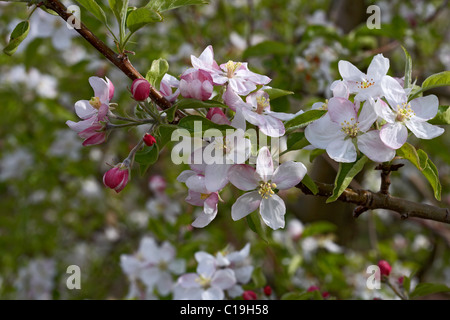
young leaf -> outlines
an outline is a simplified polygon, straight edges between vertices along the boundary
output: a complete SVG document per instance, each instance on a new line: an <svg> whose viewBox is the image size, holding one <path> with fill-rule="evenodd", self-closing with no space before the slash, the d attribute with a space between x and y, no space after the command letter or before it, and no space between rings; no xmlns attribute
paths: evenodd
<svg viewBox="0 0 450 320"><path fill-rule="evenodd" d="M21 42L26 38L29 32L30 28L30 24L28 20L20 22L17 26L16 26L11 34L9 43L8 44L3 50L4 53L10 56L14 54L16 51Z"/></svg>
<svg viewBox="0 0 450 320"><path fill-rule="evenodd" d="M145 6L147 7L154 10L159 11L157 12L162 12L174 9L185 6L194 5L208 4L210 2L203 0L152 0Z"/></svg>
<svg viewBox="0 0 450 320"><path fill-rule="evenodd" d="M332 196L329 197L325 202L328 203L336 201L348 186L356 175L362 170L365 164L368 160L367 156L360 157L360 159L353 163L340 163L338 172L335 181L335 185Z"/></svg>
<svg viewBox="0 0 450 320"><path fill-rule="evenodd" d="M318 110L314 109L316 110L310 110L303 113L290 120L285 123L285 128L288 129L292 130L304 127L323 116L327 111L325 110Z"/></svg>
<svg viewBox="0 0 450 320"><path fill-rule="evenodd" d="M419 156L415 147L408 143L405 143L402 147L397 150L397 155L403 158L408 160L413 164L421 171L424 169L421 165Z"/></svg>
<svg viewBox="0 0 450 320"><path fill-rule="evenodd" d="M175 104L164 112L167 114L167 119L169 122L173 121L176 111L180 109L190 109L209 108L218 107L222 108L226 108L228 107L224 104L218 101L213 100L209 100L203 101L195 99L182 99Z"/></svg>
<svg viewBox="0 0 450 320"><path fill-rule="evenodd" d="M306 138L305 137L304 132L294 132L287 137L287 150L292 151L301 149L310 144Z"/></svg>
<svg viewBox="0 0 450 320"><path fill-rule="evenodd" d="M313 180L308 176L310 175L305 174L305 175L301 182L302 183L314 194L312 195L316 195L318 192L319 191L317 186Z"/></svg>
<svg viewBox="0 0 450 320"><path fill-rule="evenodd" d="M425 283L419 283L410 295L411 300L412 299L425 296L430 294L446 292L450 292L450 288L443 284Z"/></svg>
<svg viewBox="0 0 450 320"><path fill-rule="evenodd" d="M139 8L130 12L128 16L126 21L127 27L131 32L135 32L146 25L150 23L162 21L162 16L154 10L148 8L142 7L144 8Z"/></svg>
<svg viewBox="0 0 450 320"><path fill-rule="evenodd" d="M270 100L274 100L280 97L287 96L285 95L290 95L294 94L294 92L280 89L274 88L265 88L267 89L263 89L269 96Z"/></svg>
<svg viewBox="0 0 450 320"><path fill-rule="evenodd" d="M269 242L266 229L261 220L259 212L258 213L257 211L247 215L246 218L249 228L259 236L264 242L269 243Z"/></svg>
<svg viewBox="0 0 450 320"><path fill-rule="evenodd" d="M169 69L169 65L167 61L164 59L160 58L158 59L153 61L151 66L149 70L146 75L146 79L156 88L160 88L160 83L165 74L167 73Z"/></svg>
<svg viewBox="0 0 450 320"><path fill-rule="evenodd" d="M430 123L436 125L445 125L450 124L450 110L449 106L439 106L438 112L434 118L428 121Z"/></svg>
<svg viewBox="0 0 450 320"><path fill-rule="evenodd" d="M141 150L136 152L135 159L135 161L139 164L140 170L141 175L144 175L148 168L157 161L159 154L159 147L157 143L149 147L145 147Z"/></svg>
<svg viewBox="0 0 450 320"><path fill-rule="evenodd" d="M421 93L427 90L443 86L450 86L450 71L442 71L444 72L437 73L432 75L425 79L423 83L422 84L422 88L409 97L409 101L413 99Z"/></svg>
<svg viewBox="0 0 450 320"><path fill-rule="evenodd" d="M107 25L107 19L105 14L103 10L98 3L94 0L77 0L77 2L81 4L84 8L94 15L95 18Z"/></svg>
<svg viewBox="0 0 450 320"><path fill-rule="evenodd" d="M406 49L402 46L403 52L404 50L406 60L405 63L405 73L404 84L404 88L408 88L411 86L412 72L412 60L410 55Z"/></svg>

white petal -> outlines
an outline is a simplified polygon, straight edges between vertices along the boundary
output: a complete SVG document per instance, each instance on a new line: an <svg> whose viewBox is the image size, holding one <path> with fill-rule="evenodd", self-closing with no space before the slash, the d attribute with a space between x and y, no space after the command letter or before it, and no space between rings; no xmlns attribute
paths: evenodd
<svg viewBox="0 0 450 320"><path fill-rule="evenodd" d="M389 64L389 59L384 57L382 54L377 54L372 60L368 68L367 72L367 76L373 80L376 81L380 79L387 74L389 68L390 62Z"/></svg>
<svg viewBox="0 0 450 320"><path fill-rule="evenodd" d="M371 99L370 99L365 102L359 115L358 118L359 125L358 126L361 131L364 132L368 131L374 122L377 120L378 116L374 109L375 102Z"/></svg>
<svg viewBox="0 0 450 320"><path fill-rule="evenodd" d="M291 188L298 184L303 178L306 174L307 170L303 163L291 161L288 161L281 164L275 171L272 180L277 186L276 188L282 190Z"/></svg>
<svg viewBox="0 0 450 320"><path fill-rule="evenodd" d="M415 114L414 118L418 118L423 121L429 120L435 117L438 111L439 103L438 98L434 95L429 95L424 97L420 97L412 100L410 103L411 108Z"/></svg>
<svg viewBox="0 0 450 320"><path fill-rule="evenodd" d="M209 288L202 293L202 300L223 300L225 296L224 295L223 290L217 287L212 287L210 288Z"/></svg>
<svg viewBox="0 0 450 320"><path fill-rule="evenodd" d="M246 216L257 209L260 205L262 198L256 190L252 192L246 193L238 198L231 208L232 220L236 221Z"/></svg>
<svg viewBox="0 0 450 320"><path fill-rule="evenodd" d="M245 191L249 191L257 188L259 180L259 177L254 167L244 164L242 165L233 165L228 173L228 178L231 183L236 187L241 190Z"/></svg>
<svg viewBox="0 0 450 320"><path fill-rule="evenodd" d="M284 202L278 195L275 194L267 199L264 198L261 203L260 212L262 218L265 224L274 230L281 228L284 228L285 224L284 216L286 212L286 208Z"/></svg>
<svg viewBox="0 0 450 320"><path fill-rule="evenodd" d="M380 137L384 144L391 148L395 149L399 149L406 142L408 134L406 127L400 122L396 122L394 123L389 123L383 126L380 131Z"/></svg>
<svg viewBox="0 0 450 320"><path fill-rule="evenodd" d="M226 290L230 288L235 285L236 281L236 279L234 273L231 269L223 269L215 272L211 280L211 286L221 288L219 289Z"/></svg>
<svg viewBox="0 0 450 320"><path fill-rule="evenodd" d="M273 162L271 154L268 148L266 147L262 147L259 151L259 152L256 163L256 171L263 181L269 181L273 174Z"/></svg>
<svg viewBox="0 0 450 320"><path fill-rule="evenodd" d="M205 173L205 185L206 189L210 192L216 192L224 188L228 182L228 172L232 165L226 164L213 164L206 166Z"/></svg>
<svg viewBox="0 0 450 320"><path fill-rule="evenodd" d="M381 81L381 88L390 106L396 111L397 109L397 105L401 105L407 102L407 95L403 87L393 78L389 76L384 76Z"/></svg>
<svg viewBox="0 0 450 320"><path fill-rule="evenodd" d="M328 113L327 113L319 119L308 125L305 130L305 136L310 143L315 147L321 149L325 149L331 142L335 141L338 137L342 135L341 126L330 119Z"/></svg>
<svg viewBox="0 0 450 320"><path fill-rule="evenodd" d="M75 103L75 111L78 116L82 119L87 119L97 114L97 110L93 107L91 105L88 100L80 100Z"/></svg>
<svg viewBox="0 0 450 320"><path fill-rule="evenodd" d="M351 139L345 139L343 140L337 140L329 144L326 150L327 154L334 160L338 162L351 163L356 161L357 157L356 148L353 143Z"/></svg>
<svg viewBox="0 0 450 320"><path fill-rule="evenodd" d="M280 120L272 116L268 114L262 117L264 117L264 122L262 122L259 126L260 130L266 135L272 137L280 137L284 135L285 133L285 129L284 125L281 120Z"/></svg>
<svg viewBox="0 0 450 320"><path fill-rule="evenodd" d="M197 279L199 279L199 276L195 273L187 273L178 278L178 284L179 284L184 288L199 288L200 286L200 284Z"/></svg>
<svg viewBox="0 0 450 320"><path fill-rule="evenodd" d="M206 178L204 176L198 175L193 175L187 179L186 182L186 186L192 191L205 194L209 193L205 185Z"/></svg>
<svg viewBox="0 0 450 320"><path fill-rule="evenodd" d="M341 60L338 64L339 73L345 81L364 81L365 79L365 74L360 71L359 69L349 62L348 61Z"/></svg>
<svg viewBox="0 0 450 320"><path fill-rule="evenodd" d="M106 81L101 78L93 76L89 78L89 82L94 91L94 95L99 98L100 102L105 104L109 104L109 86Z"/></svg>
<svg viewBox="0 0 450 320"><path fill-rule="evenodd" d="M411 121L405 121L406 126L413 132L416 137L423 139L432 139L443 134L445 130L442 128L435 125L430 124L427 122L418 121L414 119L409 120Z"/></svg>
<svg viewBox="0 0 450 320"><path fill-rule="evenodd" d="M346 99L342 98L331 98L328 103L328 113L331 120L336 123L342 125L346 122L354 124L357 120L357 113L355 109L355 105L350 101Z"/></svg>
<svg viewBox="0 0 450 320"><path fill-rule="evenodd" d="M179 176L176 179L177 181L185 183L188 178L194 175L198 175L197 174L195 171L191 170L186 170L182 172L181 172Z"/></svg>
<svg viewBox="0 0 450 320"><path fill-rule="evenodd" d="M396 120L396 114L392 110L383 100L379 99L378 99L374 105L373 103L373 106L374 110L379 117L385 120L390 123L394 123Z"/></svg>
<svg viewBox="0 0 450 320"><path fill-rule="evenodd" d="M384 144L381 140L379 136L379 130L373 130L375 131L370 131L358 137L357 144L359 150L364 154L371 160L377 162L384 162L389 161L393 159L396 153L394 149L390 148Z"/></svg>

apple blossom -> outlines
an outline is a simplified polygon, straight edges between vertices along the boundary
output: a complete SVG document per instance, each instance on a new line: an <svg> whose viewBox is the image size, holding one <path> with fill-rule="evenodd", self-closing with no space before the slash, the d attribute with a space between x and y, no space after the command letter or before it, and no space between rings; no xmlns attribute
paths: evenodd
<svg viewBox="0 0 450 320"><path fill-rule="evenodd" d="M150 93L150 83L145 79L141 78L139 79L135 79L132 84L131 89L131 93L134 99L138 101L144 101L149 97Z"/></svg>
<svg viewBox="0 0 450 320"><path fill-rule="evenodd" d="M423 139L432 139L442 134L444 129L426 122L435 117L438 111L439 104L438 99L435 95L430 95L416 98L408 102L407 92L403 88L393 77L386 76L381 83L382 88L389 106L383 102L376 105L375 112L387 122L380 130L380 139L388 146L394 149L398 149L406 142L408 135L407 127L416 137Z"/></svg>
<svg viewBox="0 0 450 320"><path fill-rule="evenodd" d="M291 188L298 184L303 178L307 171L305 166L301 163L292 161L288 161L282 164L274 170L272 157L268 147L262 147L259 152L256 163L256 169L249 165L235 165L230 169L229 176L230 182L239 189L245 191L251 191L238 198L232 207L232 220L239 220L259 208L261 216L265 224L275 230L285 226L284 216L286 212L286 208L284 202L272 189L282 190Z"/></svg>
<svg viewBox="0 0 450 320"><path fill-rule="evenodd" d="M380 260L378 263L378 267L380 268L380 272L382 276L389 276L391 272L392 268L389 263L385 260Z"/></svg>
<svg viewBox="0 0 450 320"><path fill-rule="evenodd" d="M377 54L372 60L369 66L366 75L362 72L350 62L342 60L338 62L338 68L341 76L348 87L350 93L356 93L355 100L364 101L370 98L376 99L383 95L380 84L382 80L387 74L389 67L389 59L385 58L382 54Z"/></svg>
<svg viewBox="0 0 450 320"><path fill-rule="evenodd" d="M128 182L129 178L130 170L129 166L125 163L120 163L106 172L103 177L103 182L105 186L114 190L118 193L124 189Z"/></svg>
<svg viewBox="0 0 450 320"><path fill-rule="evenodd" d="M211 97L214 88L212 76L207 71L199 69L191 68L183 73L180 77L179 87L181 95L185 98L190 98L197 99L202 101L207 100Z"/></svg>
<svg viewBox="0 0 450 320"><path fill-rule="evenodd" d="M321 118L308 125L305 131L305 136L310 143L315 147L321 149L325 149L328 155L334 160L338 162L346 162L350 163L357 160L357 152L355 142L360 151L365 154L368 158L376 162L381 162L390 161L395 155L395 151L384 144L380 139L376 130L369 131L369 130L378 117L374 110L374 104L379 104L371 99L365 102L359 115L355 104L346 99L332 97L328 103L328 112Z"/></svg>
<svg viewBox="0 0 450 320"><path fill-rule="evenodd" d="M224 113L221 108L215 107L213 108L209 108L207 114L206 113L206 118L217 124L221 124L230 125L231 123Z"/></svg>
<svg viewBox="0 0 450 320"><path fill-rule="evenodd" d="M174 102L178 97L180 93L179 86L180 81L173 76L168 74L165 74L162 79L160 83L160 91L169 102ZM172 88L176 88L174 92Z"/></svg>
<svg viewBox="0 0 450 320"><path fill-rule="evenodd" d="M254 73L248 69L247 63L229 61L219 67L217 63L214 59L214 53L211 45L204 50L198 58L192 55L191 56L191 61L194 68L204 70L210 73L215 85L223 85L228 84L228 87L236 93L245 96L256 89L258 85L264 85L270 82L272 80L266 76Z"/></svg>

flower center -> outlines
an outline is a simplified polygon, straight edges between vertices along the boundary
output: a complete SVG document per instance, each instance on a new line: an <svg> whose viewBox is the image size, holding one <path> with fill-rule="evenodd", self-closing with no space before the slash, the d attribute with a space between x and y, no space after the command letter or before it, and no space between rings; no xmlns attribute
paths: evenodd
<svg viewBox="0 0 450 320"><path fill-rule="evenodd" d="M211 279L209 278L203 277L205 276L200 275L199 277L194 280L197 282L205 289L209 287L211 283Z"/></svg>
<svg viewBox="0 0 450 320"><path fill-rule="evenodd" d="M376 82L372 79L370 79L370 81L366 79L364 81L360 82L357 81L356 83L358 88L361 89L366 89L374 85L375 83Z"/></svg>
<svg viewBox="0 0 450 320"><path fill-rule="evenodd" d="M89 102L90 105L95 108L98 109L101 107L101 103L99 97L92 97Z"/></svg>
<svg viewBox="0 0 450 320"><path fill-rule="evenodd" d="M415 112L412 110L410 105L406 103L404 103L400 106L401 105L397 105L397 115L396 120L402 122L400 121L408 120L413 116L415 115Z"/></svg>
<svg viewBox="0 0 450 320"><path fill-rule="evenodd" d="M166 261L160 261L158 265L159 269L162 271L164 271L168 269L168 265Z"/></svg>
<svg viewBox="0 0 450 320"><path fill-rule="evenodd" d="M255 112L259 114L262 114L264 110L270 106L270 99L266 98L262 96L256 97L257 107Z"/></svg>
<svg viewBox="0 0 450 320"><path fill-rule="evenodd" d="M355 118L351 118L352 123L345 120L345 121L341 123L342 128L341 130L349 136L349 137L354 138L356 137L359 131L359 127L358 129L359 122L354 122Z"/></svg>
<svg viewBox="0 0 450 320"><path fill-rule="evenodd" d="M209 194L201 193L200 198L201 200L205 200L211 195Z"/></svg>
<svg viewBox="0 0 450 320"><path fill-rule="evenodd" d="M235 72L242 64L241 62L234 62L230 60L226 63L227 75L228 78L232 78L233 77Z"/></svg>
<svg viewBox="0 0 450 320"><path fill-rule="evenodd" d="M319 109L320 110L328 110L328 99L325 100L325 101Z"/></svg>
<svg viewBox="0 0 450 320"><path fill-rule="evenodd" d="M274 193L275 192L271 189L275 189L277 187L275 183L267 182L261 182L259 188L258 192L261 196L263 198L268 199L270 196L271 198Z"/></svg>

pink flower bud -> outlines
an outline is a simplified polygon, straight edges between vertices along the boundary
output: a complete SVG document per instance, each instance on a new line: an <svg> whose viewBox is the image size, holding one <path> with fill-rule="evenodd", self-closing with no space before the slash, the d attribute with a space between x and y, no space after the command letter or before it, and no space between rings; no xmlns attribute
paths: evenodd
<svg viewBox="0 0 450 320"><path fill-rule="evenodd" d="M228 119L224 113L221 108L215 107L213 108L209 108L209 109L206 115L206 118L217 124L223 124L230 125L231 122Z"/></svg>
<svg viewBox="0 0 450 320"><path fill-rule="evenodd" d="M197 99L202 101L207 100L211 97L213 90L213 80L211 75L207 72L199 69L192 68L187 70L181 75L179 87L181 95L186 98L190 98Z"/></svg>
<svg viewBox="0 0 450 320"><path fill-rule="evenodd" d="M397 281L399 285L403 285L404 281L404 276L402 276L398 278Z"/></svg>
<svg viewBox="0 0 450 320"><path fill-rule="evenodd" d="M144 143L148 146L151 146L156 143L156 141L155 137L150 134L146 133L143 138Z"/></svg>
<svg viewBox="0 0 450 320"><path fill-rule="evenodd" d="M264 294L267 296L270 296L272 293L272 289L271 287L267 285L266 287L265 285L263 292L264 290Z"/></svg>
<svg viewBox="0 0 450 320"><path fill-rule="evenodd" d="M312 285L314 286L310 286L307 290L307 292L312 292L317 290L318 291L320 290L319 287Z"/></svg>
<svg viewBox="0 0 450 320"><path fill-rule="evenodd" d="M134 99L138 101L142 101L146 100L149 96L150 92L150 83L145 79L135 79L132 84L131 88L131 92Z"/></svg>
<svg viewBox="0 0 450 320"><path fill-rule="evenodd" d="M106 78L106 82L108 86L109 90L109 100L112 100L114 94L115 88L112 82L106 77L104 78Z"/></svg>
<svg viewBox="0 0 450 320"><path fill-rule="evenodd" d="M392 268L387 261L383 260L380 260L378 263L378 267L380 268L380 272L382 276L389 276L391 272Z"/></svg>
<svg viewBox="0 0 450 320"><path fill-rule="evenodd" d="M244 292L242 296L244 300L256 300L258 299L256 293L254 291L248 290Z"/></svg>
<svg viewBox="0 0 450 320"><path fill-rule="evenodd" d="M124 189L128 182L129 176L129 168L123 164L119 164L106 172L103 177L103 182L105 186L114 190L118 193Z"/></svg>

